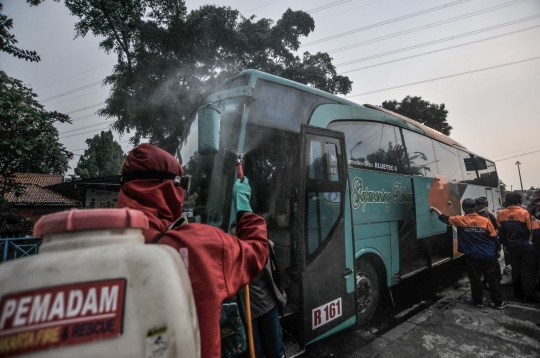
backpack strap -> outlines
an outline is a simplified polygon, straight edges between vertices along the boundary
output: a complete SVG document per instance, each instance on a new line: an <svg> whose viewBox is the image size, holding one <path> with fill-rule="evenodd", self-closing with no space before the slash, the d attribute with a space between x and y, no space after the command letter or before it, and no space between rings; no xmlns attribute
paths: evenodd
<svg viewBox="0 0 540 358"><path fill-rule="evenodd" d="M160 239L170 230L188 223L187 219L184 217L179 217L181 218L176 219L166 230L158 234L154 237L150 243L153 244L157 244Z"/></svg>

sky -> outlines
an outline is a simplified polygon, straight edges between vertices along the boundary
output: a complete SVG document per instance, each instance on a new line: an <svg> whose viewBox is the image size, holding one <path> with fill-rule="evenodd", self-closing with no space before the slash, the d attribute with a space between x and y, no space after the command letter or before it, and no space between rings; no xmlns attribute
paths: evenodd
<svg viewBox="0 0 540 358"><path fill-rule="evenodd" d="M500 179L511 189L521 189L517 160L524 188L540 187L540 31L540 0L262 0L217 0L213 2L187 0L186 5L190 11L207 3L239 10L242 15L277 20L289 8L308 12L315 19L315 31L301 40L302 44L298 52L329 52L339 74L348 76L353 82L352 91L345 97L351 101L378 105L387 100L403 100L407 95L418 96L432 103L444 103L448 112L447 122L453 127L450 136L474 153L495 161ZM74 123L59 125L60 142L76 155L70 163L70 174L87 147L85 140L108 128L113 121L96 115L109 93L109 88L100 82L111 73L116 60L115 53L107 54L97 46L101 39L91 35L75 38L74 26L77 21L63 4L48 0L36 7L31 7L23 0L3 0L4 14L13 19L15 25L11 31L17 38L19 48L37 51L41 58L39 63L23 61L6 53L0 52L0 69L34 89L39 101L50 111L55 110L70 115ZM114 135L125 152L131 149L130 134Z"/></svg>

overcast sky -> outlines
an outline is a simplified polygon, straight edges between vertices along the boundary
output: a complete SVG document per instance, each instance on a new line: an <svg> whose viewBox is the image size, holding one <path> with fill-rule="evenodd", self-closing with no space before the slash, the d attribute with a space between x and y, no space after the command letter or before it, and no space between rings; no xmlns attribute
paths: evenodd
<svg viewBox="0 0 540 358"><path fill-rule="evenodd" d="M315 20L316 31L303 40L299 53L324 51L331 55L339 73L346 75L353 81L353 90L346 97L354 102L380 105L385 100L401 100L408 95L419 96L433 103L444 103L448 112L448 122L453 127L451 137L464 145L471 151L495 161L501 180L518 190L520 183L516 161L520 161L524 189L540 185L540 0L249 0L220 0L209 3L238 9L243 15L279 19L287 8L307 11ZM78 19L70 15L64 4L48 0L37 7L31 7L23 0L4 0L4 14L14 19L14 28L10 31L17 37L19 48L37 51L41 58L39 63L26 62L0 52L0 69L33 88L47 109L69 114L74 124L59 126L60 140L69 149L80 156L86 147L85 140L106 129L112 121L94 115L108 95L109 89L99 83L111 72L116 59L114 54L107 55L98 47L99 39L91 35L74 39L74 25ZM128 142L130 134L115 136L126 152L132 148ZM208 1L186 1L189 10L196 9ZM79 160L77 155L70 165L74 168ZM86 86L70 94L65 93Z"/></svg>

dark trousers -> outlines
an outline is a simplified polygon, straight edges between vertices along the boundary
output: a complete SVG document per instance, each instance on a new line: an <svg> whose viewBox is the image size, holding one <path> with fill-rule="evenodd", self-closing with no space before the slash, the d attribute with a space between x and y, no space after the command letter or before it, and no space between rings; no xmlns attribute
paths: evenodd
<svg viewBox="0 0 540 358"><path fill-rule="evenodd" d="M268 312L257 318L252 320L253 335L255 352L257 358L280 358L285 356L286 350L283 341L283 334L279 319L278 308L276 306Z"/></svg>
<svg viewBox="0 0 540 358"><path fill-rule="evenodd" d="M534 295L537 282L538 252L534 251L516 251L508 253L507 257L511 267L512 277L514 292L516 298L532 298Z"/></svg>
<svg viewBox="0 0 540 358"><path fill-rule="evenodd" d="M476 258L466 255L467 268L467 272L471 287L471 292L474 304L481 304L483 301L483 295L481 279L482 275L484 275L485 280L489 287L491 299L496 305L500 305L502 302L502 296L500 290L500 284L499 280L500 268L498 270L494 264L494 260L485 260Z"/></svg>

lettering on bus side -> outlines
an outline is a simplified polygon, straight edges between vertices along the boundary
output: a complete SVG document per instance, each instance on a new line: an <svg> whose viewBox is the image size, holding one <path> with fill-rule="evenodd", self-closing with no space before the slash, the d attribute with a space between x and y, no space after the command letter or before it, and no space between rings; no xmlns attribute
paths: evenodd
<svg viewBox="0 0 540 358"><path fill-rule="evenodd" d="M406 188L401 182L395 182L390 190L383 189L372 191L370 191L368 187L364 187L362 178L355 177L352 184L352 200L353 208L357 209L361 206L364 212L368 203L375 204L384 204L387 212L389 211L391 202L396 203L412 203L412 193L408 193Z"/></svg>
<svg viewBox="0 0 540 358"><path fill-rule="evenodd" d="M0 357L6 357L38 351L60 346L84 343L96 340L118 337L122 334L126 280L122 278L108 280L76 283L11 293L3 296L0 305Z"/></svg>
<svg viewBox="0 0 540 358"><path fill-rule="evenodd" d="M336 319L342 315L342 302L341 297L328 303L327 303L312 310L312 328L313 330L321 326L326 324L331 321Z"/></svg>

